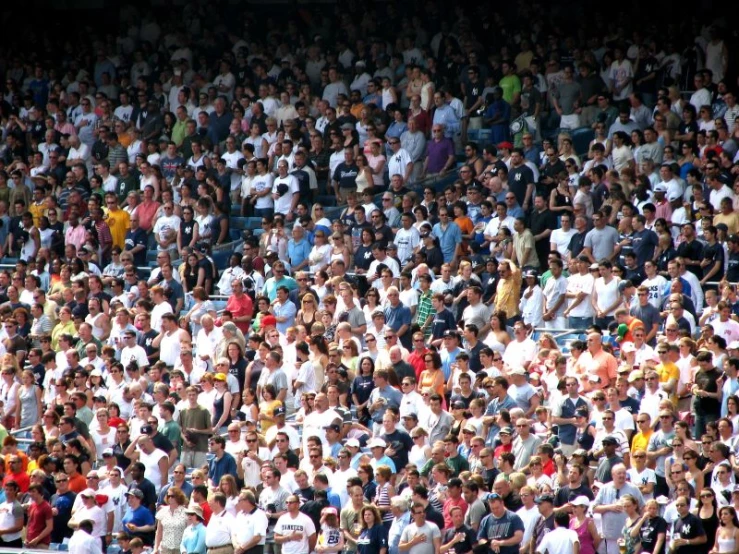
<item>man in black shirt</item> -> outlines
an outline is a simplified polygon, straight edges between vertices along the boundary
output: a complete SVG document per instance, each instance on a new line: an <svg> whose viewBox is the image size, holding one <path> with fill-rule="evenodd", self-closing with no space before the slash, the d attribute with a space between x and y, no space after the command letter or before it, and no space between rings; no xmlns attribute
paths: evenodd
<svg viewBox="0 0 739 554"><path fill-rule="evenodd" d="M580 496L585 496L591 500L594 500L594 495L592 491L583 481L584 466L577 464L573 464L568 471L568 484L559 489L554 499L554 506L559 509L571 511L573 501Z"/></svg>
<svg viewBox="0 0 739 554"><path fill-rule="evenodd" d="M685 240L677 247L677 252L678 256L684 259L686 268L700 278L702 275L702 269L700 263L703 258L702 250L704 245L695 238L695 226L691 223L684 223L680 229Z"/></svg>
<svg viewBox="0 0 739 554"><path fill-rule="evenodd" d="M724 250L723 245L717 242L717 229L713 224L704 229L704 235L707 241L703 249L703 258L700 263L703 273L700 282L703 287L708 282L718 282L723 278L724 272Z"/></svg>
<svg viewBox="0 0 739 554"><path fill-rule="evenodd" d="M551 231L557 227L557 219L553 212L548 209L548 199L542 194L537 194L534 199L534 210L531 215L530 226L530 230L534 237L536 251L538 259L542 262L547 259L547 256L550 250L550 239Z"/></svg>
<svg viewBox="0 0 739 554"><path fill-rule="evenodd" d="M509 189L513 192L519 205L521 205L522 209L527 212L532 204L534 189L534 176L532 170L524 164L524 160L523 151L519 148L513 148L510 159L511 167L508 176Z"/></svg>
<svg viewBox="0 0 739 554"><path fill-rule="evenodd" d="M394 413L388 411L384 414L382 422L383 427L383 431L380 437L385 441L388 446L386 453L392 460L396 468L404 468L408 463L408 455L413 446L413 441L408 433L397 427L398 421Z"/></svg>
<svg viewBox="0 0 739 554"><path fill-rule="evenodd" d="M442 548L446 551L452 550L457 554L467 554L472 552L472 547L477 541L476 532L472 529L464 524L465 511L460 506L455 506L450 509L450 514L452 525L444 531L441 542Z"/></svg>
<svg viewBox="0 0 739 554"><path fill-rule="evenodd" d="M350 148L344 148L344 161L337 166L332 177L333 183L333 187L338 203L342 204L346 203L347 196L350 191L356 191L357 186L356 181L359 171L359 169L354 160L353 150Z"/></svg>
<svg viewBox="0 0 739 554"><path fill-rule="evenodd" d="M583 215L579 215L575 217L575 228L577 233L572 236L568 248L570 255L570 259L574 259L578 257L584 248L585 237L586 237L588 231L587 226L587 218Z"/></svg>
<svg viewBox="0 0 739 554"><path fill-rule="evenodd" d="M728 281L734 283L739 281L739 235L731 235L728 239L728 267L726 277Z"/></svg>

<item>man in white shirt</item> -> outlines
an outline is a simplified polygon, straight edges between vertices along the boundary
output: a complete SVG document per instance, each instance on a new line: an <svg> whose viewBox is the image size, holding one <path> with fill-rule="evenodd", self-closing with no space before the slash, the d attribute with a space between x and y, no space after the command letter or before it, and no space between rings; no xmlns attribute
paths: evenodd
<svg viewBox="0 0 739 554"><path fill-rule="evenodd" d="M264 511L258 508L256 499L252 491L247 490L240 492L236 506L237 512L234 529L233 537L235 546L239 552L247 552L251 549L257 546L262 546L265 544L268 525L268 519Z"/></svg>
<svg viewBox="0 0 739 554"><path fill-rule="evenodd" d="M100 540L92 536L93 522L89 520L85 520L79 523L78 529L74 532L67 545L67 549L70 554L102 554L102 544Z"/></svg>
<svg viewBox="0 0 739 554"><path fill-rule="evenodd" d="M136 342L136 331L132 329L128 329L124 331L122 338L124 345L121 351L121 355L120 359L125 369L132 360L136 361L139 367L144 367L149 365L147 354L143 347L139 346Z"/></svg>
<svg viewBox="0 0 739 554"><path fill-rule="evenodd" d="M223 335L221 328L215 326L212 316L206 314L201 317L200 323L203 327L198 333L196 337L196 349L199 360L206 365L208 369L212 369L214 364L214 360L216 356L216 348L222 339Z"/></svg>
<svg viewBox="0 0 739 554"><path fill-rule="evenodd" d="M206 528L205 539L205 545L208 550L216 550L232 545L232 539L231 530L236 529L235 524L235 519L226 509L226 495L220 492L216 492L208 501L212 511L212 516Z"/></svg>
<svg viewBox="0 0 739 554"><path fill-rule="evenodd" d="M287 508L287 512L278 519L274 529L274 542L280 545L282 554L303 554L314 551L316 540L316 528L311 518L299 511L300 503L299 497L295 495L291 495L286 499Z"/></svg>
<svg viewBox="0 0 739 554"><path fill-rule="evenodd" d="M544 534L540 543L535 548L535 554L580 554L580 544L578 536L576 532L569 529L569 515L567 511L556 511L554 515L554 521L555 529Z"/></svg>

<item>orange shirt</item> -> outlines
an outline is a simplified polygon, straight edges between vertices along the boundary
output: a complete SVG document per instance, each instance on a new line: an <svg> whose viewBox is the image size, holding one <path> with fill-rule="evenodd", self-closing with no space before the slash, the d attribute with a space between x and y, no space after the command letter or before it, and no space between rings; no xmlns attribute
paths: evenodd
<svg viewBox="0 0 739 554"><path fill-rule="evenodd" d="M78 494L87 488L86 478L82 474L78 473L73 477L69 477L69 489Z"/></svg>
<svg viewBox="0 0 739 554"><path fill-rule="evenodd" d="M588 351L584 352L578 361L580 366L583 367L588 374L598 376L601 380L593 386L596 389L602 389L608 384L613 383L617 377L617 372L618 362L614 356L602 350L594 355Z"/></svg>

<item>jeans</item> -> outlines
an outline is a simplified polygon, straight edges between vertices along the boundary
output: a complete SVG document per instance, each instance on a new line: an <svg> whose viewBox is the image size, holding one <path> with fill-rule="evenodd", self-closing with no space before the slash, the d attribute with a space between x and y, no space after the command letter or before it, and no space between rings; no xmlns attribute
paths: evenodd
<svg viewBox="0 0 739 554"><path fill-rule="evenodd" d="M693 436L699 438L705 433L707 424L709 423L716 422L719 418L718 414L708 414L700 415L694 412L694 419Z"/></svg>
<svg viewBox="0 0 739 554"><path fill-rule="evenodd" d="M571 329L576 330L585 331L585 329L593 324L593 317L579 317L569 316L568 319L568 324Z"/></svg>
<svg viewBox="0 0 739 554"><path fill-rule="evenodd" d="M611 322L615 321L615 317L611 316L606 316L602 318L596 317L594 321L595 325L597 325L603 332L607 332L609 326Z"/></svg>
<svg viewBox="0 0 739 554"><path fill-rule="evenodd" d="M257 217L272 217L274 214L274 209L272 208L264 208L260 209L254 208L254 216Z"/></svg>

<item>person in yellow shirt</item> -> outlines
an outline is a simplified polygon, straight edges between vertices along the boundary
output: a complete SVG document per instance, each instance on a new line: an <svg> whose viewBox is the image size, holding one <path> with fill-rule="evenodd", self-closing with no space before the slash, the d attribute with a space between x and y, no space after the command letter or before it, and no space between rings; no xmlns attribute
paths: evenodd
<svg viewBox="0 0 739 554"><path fill-rule="evenodd" d="M33 223L35 227L39 228L40 218L44 215L46 208L45 195L46 191L45 187L47 182L45 174L40 174L33 177L35 187L33 195L33 201L29 204L28 211L33 215Z"/></svg>
<svg viewBox="0 0 739 554"><path fill-rule="evenodd" d="M125 238L127 230L130 229L130 215L124 210L120 209L115 193L109 192L105 194L105 207L104 211L106 215L106 221L109 227L113 241L113 246L117 246L123 250L125 246Z"/></svg>
<svg viewBox="0 0 739 554"><path fill-rule="evenodd" d="M520 319L519 304L522 280L521 270L517 267L515 263L509 260L502 260L499 265L499 274L500 278L496 288L495 305L495 310L505 312L507 319L507 325L511 326Z"/></svg>
<svg viewBox="0 0 739 554"><path fill-rule="evenodd" d="M651 418L649 414L645 413L638 413L636 420L638 432L634 435L631 446L632 457L634 457L638 451L641 452L646 452L650 439L654 431L651 424ZM641 373L640 370L634 373Z"/></svg>
<svg viewBox="0 0 739 554"><path fill-rule="evenodd" d="M669 395L669 397L675 406L677 405L677 387L680 374L679 368L674 362L679 356L679 346L675 344L669 345L665 343L660 343L657 347L657 352L661 362L654 368L659 377L660 388Z"/></svg>

